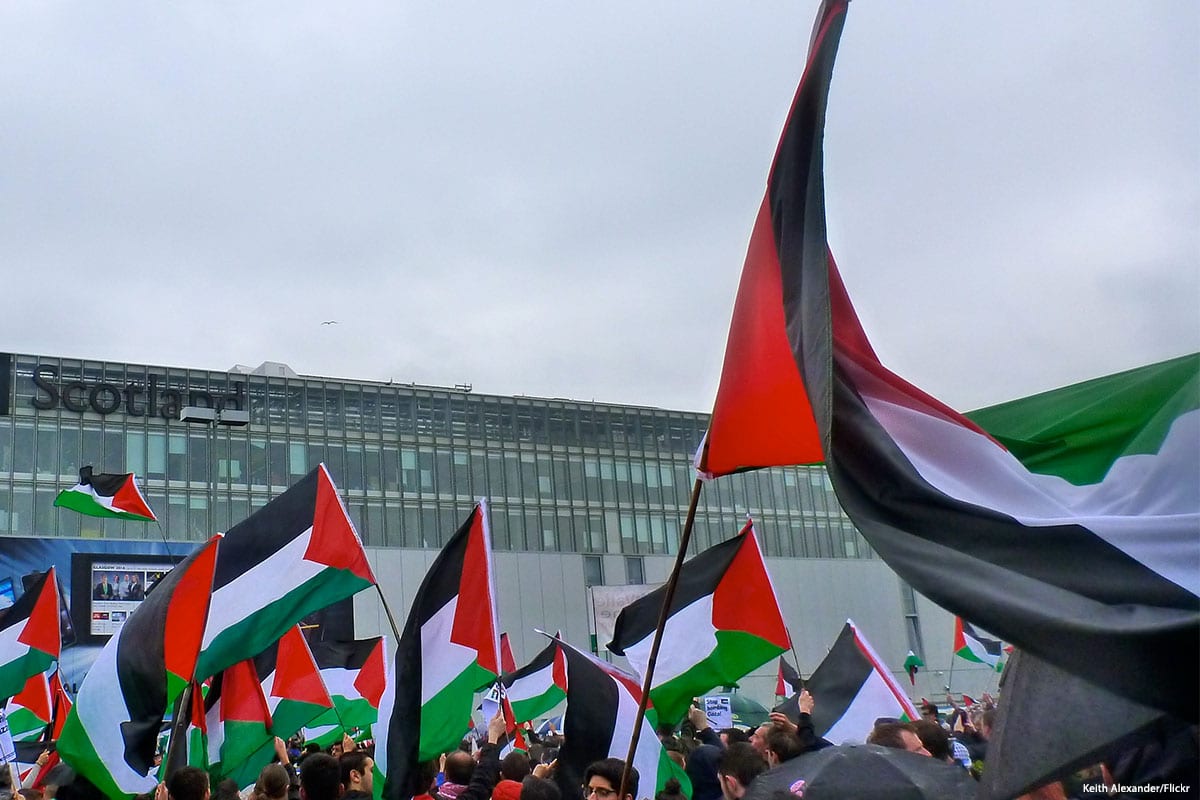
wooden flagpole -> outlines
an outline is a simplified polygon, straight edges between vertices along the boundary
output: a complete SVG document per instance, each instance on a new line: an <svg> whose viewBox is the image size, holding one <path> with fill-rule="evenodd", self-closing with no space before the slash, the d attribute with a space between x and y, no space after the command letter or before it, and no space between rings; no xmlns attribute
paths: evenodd
<svg viewBox="0 0 1200 800"><path fill-rule="evenodd" d="M703 482L697 477L693 487L684 528L681 534L677 556L671 573L665 586L664 597L650 651L639 704L628 752L621 777L617 800L624 800L629 783L630 771L635 755L648 702L656 662L665 626L673 600L682 566L688 549Z"/></svg>

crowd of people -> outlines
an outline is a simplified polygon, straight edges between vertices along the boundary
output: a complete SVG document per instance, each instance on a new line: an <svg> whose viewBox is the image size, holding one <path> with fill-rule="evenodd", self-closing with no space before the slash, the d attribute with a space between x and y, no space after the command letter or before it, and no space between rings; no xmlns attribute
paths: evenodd
<svg viewBox="0 0 1200 800"><path fill-rule="evenodd" d="M694 705L680 726L665 726L657 732L665 752L690 779L690 795L678 779L670 779L657 793L631 768L623 796L619 796L625 764L618 757L599 760L587 767L581 785L564 785L566 776L559 774L557 754L565 739L554 729L541 737L529 730L527 751L508 748L504 721L498 713L477 738L464 739L459 749L417 766L414 800L585 800L742 800L759 777L805 754L834 745L815 732L811 714L817 700L805 690L799 694L796 717L773 711L762 725L750 730L736 727L714 730L703 711ZM376 775L372 742L357 743L348 736L328 748L275 739L275 760L262 769L254 786L244 789L228 778L211 787L207 771L191 766L175 769L157 789L137 800L369 800L374 794ZM991 697L965 708L948 698L949 711L924 701L919 721L879 718L865 743L901 750L946 763L945 769L962 771L977 779L986 767L987 751L997 714ZM1084 786L1111 784L1118 765L1098 765L1064 782L1055 782L1028 796L1034 800L1057 800L1097 796ZM20 800L99 800L101 794L83 778L57 788L20 790ZM0 772L0 800L19 800L3 782L7 771ZM1195 754L1195 726L1190 727L1191 753Z"/></svg>

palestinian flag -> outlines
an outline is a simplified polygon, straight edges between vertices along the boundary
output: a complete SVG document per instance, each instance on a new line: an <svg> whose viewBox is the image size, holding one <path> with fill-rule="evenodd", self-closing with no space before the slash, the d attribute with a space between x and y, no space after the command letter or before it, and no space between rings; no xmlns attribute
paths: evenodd
<svg viewBox="0 0 1200 800"><path fill-rule="evenodd" d="M703 552L683 564L659 650L650 695L662 722L678 723L687 712L693 698L720 686L731 686L750 672L789 649L787 630L751 523L747 523L739 535ZM627 657L636 675L645 675L654 634L667 589L663 586L628 605L619 613L608 650Z"/></svg>
<svg viewBox="0 0 1200 800"><path fill-rule="evenodd" d="M61 644L59 616L60 599L55 569L51 567L11 606L0 614L0 700L20 694L30 677L47 671L60 654Z"/></svg>
<svg viewBox="0 0 1200 800"><path fill-rule="evenodd" d="M376 762L386 781L382 795L395 800L422 793L427 787L411 786L415 765L455 748L470 724L475 692L492 684L499 675L499 652L495 606L494 575L486 503L481 501L434 561L419 588L398 646L378 715L381 723L376 731Z"/></svg>
<svg viewBox="0 0 1200 800"><path fill-rule="evenodd" d="M828 654L808 680L808 689L816 700L811 717L815 732L835 744L851 741L862 742L873 728L875 720L881 717L891 717L906 721L919 720L919 713L886 666L852 621L848 620Z"/></svg>
<svg viewBox="0 0 1200 800"><path fill-rule="evenodd" d="M555 779L566 797L577 797L587 766L597 760L611 757L627 759L642 694L640 682L634 676L560 641L557 645L565 657L567 672L567 708L563 723L564 743L558 753ZM652 700L647 706L632 764L639 772L639 784L633 798L654 797L672 776L678 779L686 796L691 796L691 784L686 774L668 756L656 734L659 720Z"/></svg>
<svg viewBox="0 0 1200 800"><path fill-rule="evenodd" d="M798 671L782 655L779 660L775 693L779 697L784 697L794 693L799 693L803 688L803 682Z"/></svg>
<svg viewBox="0 0 1200 800"><path fill-rule="evenodd" d="M504 687L503 696L511 706L514 721L518 723L528 722L543 716L565 699L567 690L565 657L556 638L526 665L519 670L503 675L501 681Z"/></svg>
<svg viewBox="0 0 1200 800"><path fill-rule="evenodd" d="M924 662L911 650L909 650L905 659L903 666L910 679L910 684L915 687L915 676L921 667L925 666Z"/></svg>
<svg viewBox="0 0 1200 800"><path fill-rule="evenodd" d="M709 474L823 460L842 506L879 555L919 593L1040 658L1123 696L1194 721L1200 716L1200 692L1194 666L1200 646L1200 464L1194 444L1200 439L1200 358L1195 354L1021 401L966 418L883 367L857 318L826 242L822 136L833 65L847 6L846 0L825 0L819 13L803 78L782 135L751 239L735 306L721 382L700 467Z"/></svg>
<svg viewBox="0 0 1200 800"><path fill-rule="evenodd" d="M517 668L508 634L505 632L500 634L501 669L503 673L508 673L515 672Z"/></svg>
<svg viewBox="0 0 1200 800"><path fill-rule="evenodd" d="M60 492L53 505L95 517L106 517L140 521L157 521L138 485L134 474L94 474L90 465L80 469L80 479L78 484Z"/></svg>
<svg viewBox="0 0 1200 800"><path fill-rule="evenodd" d="M375 582L360 540L324 465L320 465L291 488L227 532L221 542L215 573L209 617L196 670L197 677L206 677L264 651L305 615L350 596Z"/></svg>
<svg viewBox="0 0 1200 800"><path fill-rule="evenodd" d="M324 713L333 709L333 703L305 637L298 625L290 628L279 641L254 659L254 663L270 713L272 734L285 740Z"/></svg>
<svg viewBox="0 0 1200 800"><path fill-rule="evenodd" d="M985 637L977 633L970 623L956 615L955 620L954 645L954 655L969 661L986 665L997 671L1002 670L1002 642Z"/></svg>
<svg viewBox="0 0 1200 800"><path fill-rule="evenodd" d="M83 681L57 744L63 759L92 782L109 798L128 797L155 789L156 781L154 758L165 711L192 679L205 621L215 565L218 537L213 538L163 577L102 650Z"/></svg>
<svg viewBox="0 0 1200 800"><path fill-rule="evenodd" d="M13 741L19 742L39 740L45 734L52 717L52 702L49 683L44 673L38 673L28 679L23 689L10 699L3 709Z"/></svg>
<svg viewBox="0 0 1200 800"><path fill-rule="evenodd" d="M255 783L260 769L274 759L274 735L271 731L271 716L253 661L246 660L229 667L213 679L204 701L208 770L214 780L233 778L241 788Z"/></svg>
<svg viewBox="0 0 1200 800"><path fill-rule="evenodd" d="M366 639L340 642L316 642L312 644L312 652L322 679L336 710L336 718L344 728L370 728L378 719L380 700L385 687L386 675L384 641L381 636Z"/></svg>

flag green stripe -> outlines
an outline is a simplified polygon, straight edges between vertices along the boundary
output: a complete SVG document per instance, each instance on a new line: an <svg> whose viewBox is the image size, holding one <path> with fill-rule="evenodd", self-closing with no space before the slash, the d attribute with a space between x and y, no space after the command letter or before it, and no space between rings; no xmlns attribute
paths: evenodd
<svg viewBox="0 0 1200 800"><path fill-rule="evenodd" d="M44 732L49 721L41 719L38 715L26 707L19 707L6 717L12 737L16 741L25 741L38 738Z"/></svg>
<svg viewBox="0 0 1200 800"><path fill-rule="evenodd" d="M50 667L54 660L51 655L35 648L30 647L24 653L13 660L0 665L0 698L14 697L21 692L29 678L41 672L45 672Z"/></svg>
<svg viewBox="0 0 1200 800"><path fill-rule="evenodd" d="M714 633L718 644L707 657L670 680L651 689L650 696L660 720L677 724L686 714L693 698L714 688L734 683L755 669L780 655L785 650L774 643L743 631L719 630Z"/></svg>
<svg viewBox="0 0 1200 800"><path fill-rule="evenodd" d="M106 798L129 798L135 795L130 792L123 791L112 778L105 763L95 749L82 723L73 708L65 721L57 746L58 751L63 754L63 759L78 773L86 776L100 791Z"/></svg>
<svg viewBox="0 0 1200 800"><path fill-rule="evenodd" d="M228 720L223 723L223 739L220 750L221 754L221 761L210 769L210 773L216 778L232 778L237 781L240 788L254 783L261 768L272 761L274 754L274 738L262 722L233 720Z"/></svg>
<svg viewBox="0 0 1200 800"><path fill-rule="evenodd" d="M418 760L423 762L456 748L467 728L474 702L475 691L496 679L496 675L473 662L468 668L453 678L421 707L419 755Z"/></svg>
<svg viewBox="0 0 1200 800"><path fill-rule="evenodd" d="M1079 486L1100 482L1118 458L1129 455L1158 453L1175 419L1200 407L1200 355L1194 354L971 412L965 415L994 437L1032 472L1058 476Z"/></svg>
<svg viewBox="0 0 1200 800"><path fill-rule="evenodd" d="M149 517L122 511L114 510L100 503L92 493L83 490L75 489L68 489L59 493L55 500L54 505L89 516L104 518L116 518L139 521L149 521Z"/></svg>
<svg viewBox="0 0 1200 800"><path fill-rule="evenodd" d="M349 728L359 727L364 728L374 724L378 721L378 709L372 706L365 698L347 698L340 696L334 696L333 699L338 717L344 727Z"/></svg>
<svg viewBox="0 0 1200 800"><path fill-rule="evenodd" d="M272 713L272 731L273 735L286 739L329 710L326 706L318 704L288 699L281 699Z"/></svg>
<svg viewBox="0 0 1200 800"><path fill-rule="evenodd" d="M196 666L196 678L207 678L217 671L263 651L279 638L277 621L281 616L280 609L286 609L289 619L295 619L313 611L326 607L371 585L348 571L329 568L288 592L280 598L221 631L200 654Z"/></svg>

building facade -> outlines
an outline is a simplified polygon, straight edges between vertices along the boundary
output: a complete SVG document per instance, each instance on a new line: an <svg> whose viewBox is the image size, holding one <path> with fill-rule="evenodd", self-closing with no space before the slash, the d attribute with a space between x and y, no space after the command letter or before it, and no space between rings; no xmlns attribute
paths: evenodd
<svg viewBox="0 0 1200 800"><path fill-rule="evenodd" d="M0 535L198 541L243 519L322 461L336 480L393 606L403 613L425 566L481 495L489 498L497 567L527 589L526 580L563 587L561 597L550 599L552 623L517 603L501 618L505 627L594 628L583 593L588 585L646 584L665 578L683 525L693 482L692 457L708 421L704 414L592 402L477 394L467 386L448 388L299 376L280 363L220 372L24 354L0 354ZM923 650L923 618L931 614L878 558L841 510L823 467L788 467L723 477L703 487L692 546L697 551L730 537L751 514L779 585L850 582L874 601L857 618L896 667L908 649ZM57 492L78 482L78 469L89 464L98 472L135 472L162 526L85 517L52 506ZM849 613L822 609L812 655L800 653L801 666L813 667ZM362 617L375 619L370 599L363 599ZM792 613L809 617L813 598L800 591L810 609ZM529 633L528 656L537 650Z"/></svg>

